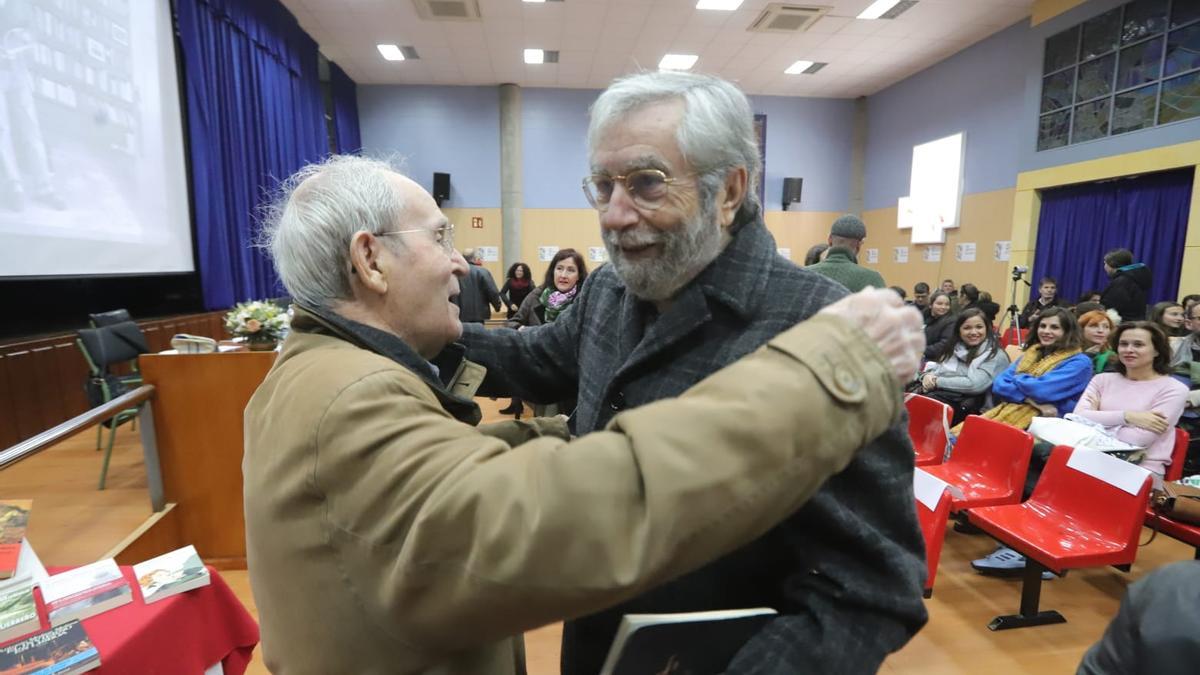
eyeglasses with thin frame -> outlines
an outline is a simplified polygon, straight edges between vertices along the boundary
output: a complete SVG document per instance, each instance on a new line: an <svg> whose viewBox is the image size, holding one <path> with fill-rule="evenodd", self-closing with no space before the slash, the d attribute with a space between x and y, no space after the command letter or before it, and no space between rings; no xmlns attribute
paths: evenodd
<svg viewBox="0 0 1200 675"><path fill-rule="evenodd" d="M670 185L692 177L691 173L685 176L671 177L661 170L648 168L635 170L623 175L610 176L603 174L593 174L583 179L582 188L590 205L603 213L608 209L616 183L621 182L636 206L648 210L656 210L664 204L668 195Z"/></svg>
<svg viewBox="0 0 1200 675"><path fill-rule="evenodd" d="M431 229L423 228L410 229L380 233L375 236L390 236L421 232L427 232L433 234L435 238L435 242L441 246L441 247L448 256L452 256L454 252L454 236L455 226L451 223L447 223L446 225L436 228Z"/></svg>

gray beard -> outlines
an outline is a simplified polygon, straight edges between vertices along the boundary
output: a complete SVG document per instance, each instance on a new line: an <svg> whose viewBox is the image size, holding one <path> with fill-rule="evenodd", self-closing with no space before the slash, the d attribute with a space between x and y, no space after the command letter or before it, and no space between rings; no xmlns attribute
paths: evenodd
<svg viewBox="0 0 1200 675"><path fill-rule="evenodd" d="M720 254L725 243L724 235L716 222L715 204L705 204L693 218L685 222L681 228L671 231L658 230L648 225L639 225L620 232L602 229L602 237L609 257L618 276L635 296L646 301L664 301L673 297L680 289L694 278ZM658 257L634 262L625 257L620 247L622 243L628 246L661 244L661 253Z"/></svg>

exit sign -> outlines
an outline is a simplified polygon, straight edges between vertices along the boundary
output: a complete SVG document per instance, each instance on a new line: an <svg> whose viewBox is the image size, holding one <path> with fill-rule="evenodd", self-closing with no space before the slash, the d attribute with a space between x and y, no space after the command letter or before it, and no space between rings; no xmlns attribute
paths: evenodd
<svg viewBox="0 0 1200 675"><path fill-rule="evenodd" d="M484 225L483 222L483 218L478 216L471 217L471 227L475 229L482 229Z"/></svg>

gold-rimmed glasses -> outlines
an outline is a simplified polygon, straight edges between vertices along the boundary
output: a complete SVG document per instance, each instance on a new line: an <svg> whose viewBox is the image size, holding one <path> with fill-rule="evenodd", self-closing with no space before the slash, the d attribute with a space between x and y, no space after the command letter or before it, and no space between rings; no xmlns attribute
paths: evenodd
<svg viewBox="0 0 1200 675"><path fill-rule="evenodd" d="M376 236L388 236L405 234L409 233L426 232L433 234L436 241L448 256L452 256L454 252L454 236L455 226L451 222L445 225L437 228L430 229L426 228L419 228L385 232L377 234Z"/></svg>
<svg viewBox="0 0 1200 675"><path fill-rule="evenodd" d="M638 169L622 175L593 174L583 179L582 187L589 204L601 212L606 211L610 203L615 185L618 181L622 183L635 204L639 207L648 210L656 210L665 203L670 185L692 176L669 177L664 171L656 169Z"/></svg>

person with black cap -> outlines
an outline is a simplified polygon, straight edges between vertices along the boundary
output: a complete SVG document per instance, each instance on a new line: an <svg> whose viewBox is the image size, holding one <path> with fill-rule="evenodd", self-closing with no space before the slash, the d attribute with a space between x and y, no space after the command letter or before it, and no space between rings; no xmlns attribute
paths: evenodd
<svg viewBox="0 0 1200 675"><path fill-rule="evenodd" d="M857 255L866 236L866 227L861 219L851 213L840 217L832 224L828 242L830 247L824 260L807 268L840 283L852 292L858 292L868 287L885 288L886 284L879 272L857 265Z"/></svg>

